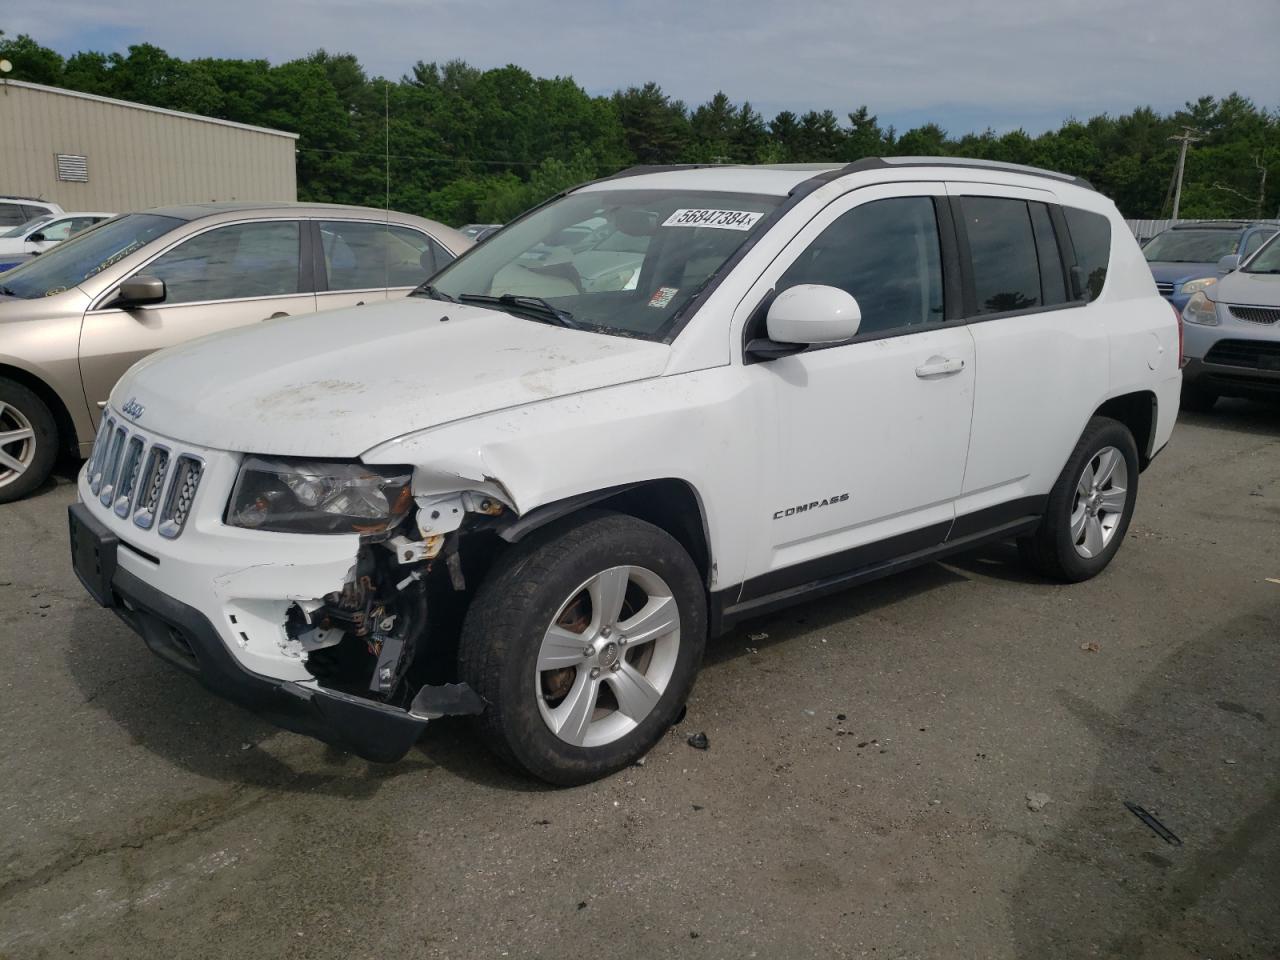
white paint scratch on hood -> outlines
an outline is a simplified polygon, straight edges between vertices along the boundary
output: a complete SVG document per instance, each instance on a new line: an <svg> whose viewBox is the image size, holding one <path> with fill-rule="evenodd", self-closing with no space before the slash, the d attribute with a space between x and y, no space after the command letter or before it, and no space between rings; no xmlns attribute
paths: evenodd
<svg viewBox="0 0 1280 960"><path fill-rule="evenodd" d="M287 318L219 334L156 353L135 365L113 390L111 403L116 409L133 397L145 408L138 426L203 446L264 454L351 458L393 437L484 413L598 388L662 375L671 349L663 344L556 327L486 309L412 297L376 305Z"/></svg>

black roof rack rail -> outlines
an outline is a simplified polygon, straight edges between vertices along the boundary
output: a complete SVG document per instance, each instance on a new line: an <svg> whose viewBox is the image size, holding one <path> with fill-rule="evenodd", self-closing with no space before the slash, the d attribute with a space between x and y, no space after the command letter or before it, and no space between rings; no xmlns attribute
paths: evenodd
<svg viewBox="0 0 1280 960"><path fill-rule="evenodd" d="M1042 177L1068 183L1091 190L1095 189L1089 181L1084 178L1041 168L1020 164L960 157L905 156L901 157L866 157L848 164L841 168L822 172L815 179L829 181L849 174L873 170L893 169L904 167L950 166L966 169L988 170Z"/></svg>
<svg viewBox="0 0 1280 960"><path fill-rule="evenodd" d="M853 173L909 167L938 166L952 166L965 169L997 171L1042 177L1079 186L1091 190L1096 189L1085 178L1041 168L1020 164L960 157L905 156L901 157L865 157L842 166L820 171L811 179L820 183L827 182ZM596 183L646 174L706 168L744 166L740 164L689 163L685 164L646 164L633 166L590 182Z"/></svg>

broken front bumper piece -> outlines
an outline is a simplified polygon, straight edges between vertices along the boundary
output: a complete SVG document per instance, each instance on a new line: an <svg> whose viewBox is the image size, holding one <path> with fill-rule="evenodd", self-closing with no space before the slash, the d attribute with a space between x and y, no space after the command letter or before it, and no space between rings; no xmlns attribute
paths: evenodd
<svg viewBox="0 0 1280 960"><path fill-rule="evenodd" d="M391 763L402 758L412 747L429 720L448 715L478 714L485 706L477 694L464 684L423 687L408 710L296 681L274 679L246 669L233 656L203 613L154 588L115 563L119 540L79 502L68 509L74 569L83 585L100 604L109 608L142 637L154 653L197 678L211 691L246 707L283 728L312 736L371 761Z"/></svg>

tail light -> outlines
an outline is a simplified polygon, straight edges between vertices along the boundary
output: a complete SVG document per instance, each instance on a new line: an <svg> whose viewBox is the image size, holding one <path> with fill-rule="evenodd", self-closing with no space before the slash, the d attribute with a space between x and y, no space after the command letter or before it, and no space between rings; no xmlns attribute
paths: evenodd
<svg viewBox="0 0 1280 960"><path fill-rule="evenodd" d="M1178 369L1182 369L1186 365L1186 361L1184 351L1184 323L1181 312L1174 305L1170 304L1175 314L1177 324L1178 336Z"/></svg>

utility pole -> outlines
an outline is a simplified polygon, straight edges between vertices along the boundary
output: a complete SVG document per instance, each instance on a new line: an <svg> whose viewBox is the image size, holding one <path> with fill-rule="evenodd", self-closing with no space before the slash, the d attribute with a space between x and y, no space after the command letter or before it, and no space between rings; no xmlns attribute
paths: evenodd
<svg viewBox="0 0 1280 960"><path fill-rule="evenodd" d="M1192 132L1197 132L1192 127L1184 126L1182 135L1170 137L1170 140L1179 141L1181 145L1176 173L1176 182L1172 213L1172 219L1176 222L1179 217L1179 210L1186 156L1189 144L1193 142L1198 142L1200 138L1192 136Z"/></svg>

